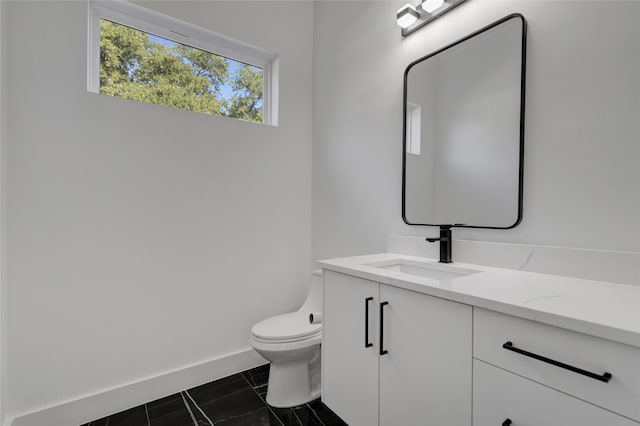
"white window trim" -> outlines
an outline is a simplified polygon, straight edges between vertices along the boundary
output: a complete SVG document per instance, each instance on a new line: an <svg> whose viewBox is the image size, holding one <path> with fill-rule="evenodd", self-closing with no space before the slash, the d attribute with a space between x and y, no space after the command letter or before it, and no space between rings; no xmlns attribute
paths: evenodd
<svg viewBox="0 0 640 426"><path fill-rule="evenodd" d="M228 58L260 67L263 71L263 124L278 126L278 89L279 61L277 55L262 49L203 28L123 0L98 1L90 0L88 6L88 71L87 90L99 94L100 68L100 20L104 19L183 44L223 56Z"/></svg>
<svg viewBox="0 0 640 426"><path fill-rule="evenodd" d="M407 102L406 127L406 152L410 154L420 155L421 149L421 106L411 102Z"/></svg>

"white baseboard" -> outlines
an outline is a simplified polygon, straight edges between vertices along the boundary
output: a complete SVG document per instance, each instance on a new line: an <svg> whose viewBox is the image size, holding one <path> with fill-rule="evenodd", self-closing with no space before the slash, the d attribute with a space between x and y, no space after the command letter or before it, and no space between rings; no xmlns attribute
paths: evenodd
<svg viewBox="0 0 640 426"><path fill-rule="evenodd" d="M266 361L251 348L229 354L160 375L114 388L105 391L15 417L11 422L7 421L6 426L77 426L172 394L187 389L264 364Z"/></svg>

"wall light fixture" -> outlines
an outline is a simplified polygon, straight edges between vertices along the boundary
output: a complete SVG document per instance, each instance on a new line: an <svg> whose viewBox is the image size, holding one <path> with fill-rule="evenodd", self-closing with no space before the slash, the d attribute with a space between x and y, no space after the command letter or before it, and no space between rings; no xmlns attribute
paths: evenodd
<svg viewBox="0 0 640 426"><path fill-rule="evenodd" d="M402 37L405 37L453 9L468 0L422 0L421 4L417 8L408 3L398 10L396 15L397 23L401 28Z"/></svg>
<svg viewBox="0 0 640 426"><path fill-rule="evenodd" d="M409 27L416 22L419 17L419 15L417 11L413 5L407 3L401 8L397 12L397 23L401 28L405 29Z"/></svg>

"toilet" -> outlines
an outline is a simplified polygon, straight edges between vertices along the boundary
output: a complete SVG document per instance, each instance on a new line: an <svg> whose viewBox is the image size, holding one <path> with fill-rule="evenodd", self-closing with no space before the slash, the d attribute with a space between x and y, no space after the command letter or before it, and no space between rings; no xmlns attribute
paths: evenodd
<svg viewBox="0 0 640 426"><path fill-rule="evenodd" d="M270 317L254 325L251 330L250 344L260 355L270 362L270 369L266 402L273 407L285 408L302 405L320 397L320 349L322 325L310 323L310 314L317 314L322 312L323 285L322 270L317 270L312 273L310 288L305 302L298 311Z"/></svg>

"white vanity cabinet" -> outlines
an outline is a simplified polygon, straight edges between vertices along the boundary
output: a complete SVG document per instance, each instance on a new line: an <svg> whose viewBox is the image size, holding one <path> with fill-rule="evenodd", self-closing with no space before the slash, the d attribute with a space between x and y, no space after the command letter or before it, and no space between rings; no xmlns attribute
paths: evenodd
<svg viewBox="0 0 640 426"><path fill-rule="evenodd" d="M325 269L322 362L322 400L351 426L415 426L422 425L445 426L449 425L462 426L471 424L472 334L472 308L466 305Z"/></svg>
<svg viewBox="0 0 640 426"><path fill-rule="evenodd" d="M486 426L499 425L509 419L513 426L530 425L595 426L638 425L635 421L640 421L640 348L479 308L474 308L474 397L474 426Z"/></svg>
<svg viewBox="0 0 640 426"><path fill-rule="evenodd" d="M426 426L640 426L640 288L552 275L463 264L441 265L438 261L391 253L319 261L325 272L322 384L323 401L351 426Z"/></svg>

